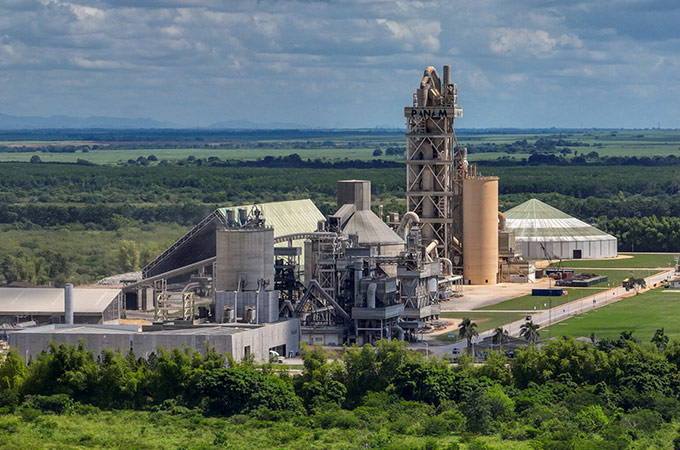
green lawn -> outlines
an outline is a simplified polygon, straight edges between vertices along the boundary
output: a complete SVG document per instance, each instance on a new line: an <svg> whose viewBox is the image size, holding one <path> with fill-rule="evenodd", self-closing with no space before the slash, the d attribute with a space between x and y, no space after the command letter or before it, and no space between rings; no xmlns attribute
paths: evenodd
<svg viewBox="0 0 680 450"><path fill-rule="evenodd" d="M632 255L633 258L603 260L564 260L562 264L564 268L578 268L582 267L603 268L649 268L668 267L674 264L674 257L679 255L676 253L620 253L620 255Z"/></svg>
<svg viewBox="0 0 680 450"><path fill-rule="evenodd" d="M558 297L538 296L533 296L530 294L512 299L493 305L483 307L478 310L511 310L530 311L534 309L547 309L550 305L552 300L552 307L558 306L602 291L607 289L593 288L572 288L566 287L564 288L569 294Z"/></svg>
<svg viewBox="0 0 680 450"><path fill-rule="evenodd" d="M478 325L477 331L479 332L490 330L525 317L525 314L517 312L515 313L483 312L464 313L454 312L442 312L439 317L446 318L451 318L460 319L464 317L470 317L470 319ZM458 341L457 330L453 330L445 333L439 334L437 337L438 340L447 341ZM453 335L453 337L449 337L449 333Z"/></svg>
<svg viewBox="0 0 680 450"><path fill-rule="evenodd" d="M593 331L598 338L616 338L624 330L634 330L634 335L645 343L649 342L656 329L663 327L667 335L672 338L680 338L680 293L664 292L663 288L648 292L627 298L607 306L579 315L560 323L553 325L553 334L557 336L566 335L575 337L582 336L589 336Z"/></svg>

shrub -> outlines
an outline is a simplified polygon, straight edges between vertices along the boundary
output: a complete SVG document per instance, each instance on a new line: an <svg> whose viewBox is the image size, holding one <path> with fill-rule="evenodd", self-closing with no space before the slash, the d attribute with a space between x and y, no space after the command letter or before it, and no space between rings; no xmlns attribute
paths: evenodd
<svg viewBox="0 0 680 450"><path fill-rule="evenodd" d="M27 396L24 402L26 406L34 408L44 412L49 412L58 414L62 414L73 409L74 403L68 395L64 394L54 394L49 396L37 395L31 395Z"/></svg>
<svg viewBox="0 0 680 450"><path fill-rule="evenodd" d="M585 432L593 432L600 431L603 427L609 423L609 419L599 405L591 405L577 413L575 417L575 420L581 430Z"/></svg>

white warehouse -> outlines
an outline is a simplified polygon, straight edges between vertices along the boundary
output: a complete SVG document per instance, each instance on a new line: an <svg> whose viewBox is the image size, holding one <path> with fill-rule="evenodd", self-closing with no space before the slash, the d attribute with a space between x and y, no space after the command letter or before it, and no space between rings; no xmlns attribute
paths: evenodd
<svg viewBox="0 0 680 450"><path fill-rule="evenodd" d="M588 259L609 258L617 256L617 238L536 199L531 199L505 212L507 223L507 228L515 232L515 245L522 253L525 259L546 259L546 251L551 259L559 258L564 259Z"/></svg>

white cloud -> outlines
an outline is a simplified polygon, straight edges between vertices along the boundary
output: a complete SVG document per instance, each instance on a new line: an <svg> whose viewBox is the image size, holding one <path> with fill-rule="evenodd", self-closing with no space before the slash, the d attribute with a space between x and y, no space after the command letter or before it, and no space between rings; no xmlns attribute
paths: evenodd
<svg viewBox="0 0 680 450"><path fill-rule="evenodd" d="M491 37L490 48L494 53L503 54L529 53L535 56L542 57L552 55L557 48L562 47L569 47L578 48L583 45L582 41L575 35L567 34L562 34L556 37L552 37L546 30L530 30L526 28L515 29L511 28L499 28L491 31Z"/></svg>

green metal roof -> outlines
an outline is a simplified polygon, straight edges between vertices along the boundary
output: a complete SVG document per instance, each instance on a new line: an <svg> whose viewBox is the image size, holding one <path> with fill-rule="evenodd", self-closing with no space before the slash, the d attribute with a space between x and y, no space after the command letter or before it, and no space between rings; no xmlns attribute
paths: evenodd
<svg viewBox="0 0 680 450"><path fill-rule="evenodd" d="M616 238L602 231L551 206L536 199L531 199L505 212L508 229L515 231L516 240L522 240L608 240Z"/></svg>
<svg viewBox="0 0 680 450"><path fill-rule="evenodd" d="M318 221L326 219L310 199L304 199L302 200L296 200L266 203L259 203L255 204L260 210L265 221L265 225L274 227L274 237L290 234L306 232L312 232L316 230ZM217 209L221 214L226 216L226 210L231 209L236 210L240 208L250 210L254 204L252 204L237 206L231 206Z"/></svg>

